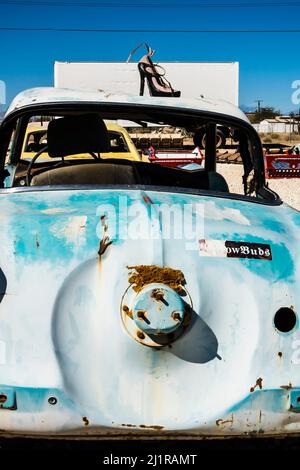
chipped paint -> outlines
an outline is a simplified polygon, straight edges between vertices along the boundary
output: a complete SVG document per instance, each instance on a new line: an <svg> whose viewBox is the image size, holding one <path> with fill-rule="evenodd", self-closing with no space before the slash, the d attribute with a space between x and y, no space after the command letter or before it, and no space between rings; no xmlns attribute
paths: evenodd
<svg viewBox="0 0 300 470"><path fill-rule="evenodd" d="M83 417L82 420L85 426L89 426L90 422L89 424L89 421L87 417Z"/></svg>
<svg viewBox="0 0 300 470"><path fill-rule="evenodd" d="M237 107L226 101L218 100L209 100L199 97L192 99L173 98L170 101L168 98L139 96L121 95L110 93L100 90L85 90L67 89L47 87L40 87L26 90L17 95L6 112L5 118L9 116L13 111L32 105L42 105L51 103L60 104L69 102L80 103L103 103L138 104L146 106L162 106L168 108L176 108L189 109L224 114L238 118L248 123L249 121L245 114Z"/></svg>
<svg viewBox="0 0 300 470"><path fill-rule="evenodd" d="M153 204L212 203L219 216L203 211L205 238L271 244L272 261L200 257L198 250L187 250L184 240L132 240L122 238L118 229L111 239L114 243L100 260L97 251L103 235L109 235L110 221L106 220L99 230L98 201L118 207L118 198L127 193L129 206L144 203L142 190L86 190L82 189L23 193L0 193L1 232L0 243L7 248L0 253L0 342L5 345L5 360L0 360L1 392L9 397L8 404L16 397L16 407L1 410L1 428L7 432L69 434L106 436L151 433L162 435L224 436L258 434L276 434L300 431L300 414L297 407L299 366L297 348L300 337L298 322L291 335L282 334L273 328L274 313L280 308L293 305L296 316L300 310L300 290L299 215L286 206L274 207L238 201L154 191L147 191ZM181 298L186 302L192 299L191 315L185 333L171 345L158 349L146 347L128 335L121 318L122 302L124 315L130 319L131 307L124 294L129 288L135 293L154 280L163 282L176 290L181 286L187 294ZM139 425L128 428L116 423L144 423L145 429ZM47 400L52 397L58 398L55 406ZM90 424L86 426L82 418L87 417ZM234 215L239 210L239 223ZM122 211L116 216L123 220Z"/></svg>
<svg viewBox="0 0 300 470"><path fill-rule="evenodd" d="M164 426L156 425L146 425L142 424L138 425L130 424L123 424L120 426L124 427L131 428L150 429L148 430L160 431L164 429Z"/></svg>
<svg viewBox="0 0 300 470"><path fill-rule="evenodd" d="M0 378L0 407L1 431L23 434L111 436L150 435L165 437L243 436L300 432L300 390L296 386L299 381L300 334L298 318L294 329L287 334L274 329L274 315L280 308L292 305L297 317L300 311L300 233L300 214L286 206L268 206L244 200L152 190L126 189L84 189L41 191L34 187L31 191L0 191L1 232L0 275ZM83 91L44 88L28 90L17 96L7 112L6 117L16 110L51 103L115 103L206 111L224 114L248 122L244 114L233 106L219 101L116 96L102 91ZM123 227L128 224L124 208L119 203L121 197L126 197L128 211L135 206L147 208L153 207L194 204L198 207L204 233L193 232L192 238L164 239L162 235L167 222L158 218L158 237L124 238ZM134 299L153 282L153 301L158 315L166 310L175 322L184 315L181 334L172 338L172 344L157 341L152 345L141 328L130 329L134 316ZM270 245L273 257L266 262L260 259L199 256L200 239ZM180 311L163 309L162 284L178 293L184 306ZM102 215L102 205L114 206L119 224L114 232L112 220ZM139 306L140 318L147 319L147 312ZM176 222L171 220L168 228L174 229Z"/></svg>
<svg viewBox="0 0 300 470"><path fill-rule="evenodd" d="M109 235L108 232L108 224L106 218L107 217L103 215L102 217L101 215L100 221L102 229L102 237L100 241L99 249L98 250L98 254L100 257L104 254L107 249L113 242L113 240L111 240Z"/></svg>
<svg viewBox="0 0 300 470"><path fill-rule="evenodd" d="M62 208L50 208L39 211L42 214L51 215L60 214L64 214L66 213L66 209ZM75 207L74 209L69 209L68 212L76 212L76 211Z"/></svg>
<svg viewBox="0 0 300 470"><path fill-rule="evenodd" d="M299 414L289 410L289 390L280 388L280 384L298 384L298 366L291 364L292 343L300 340L298 327L291 336L283 337L273 329L273 316L284 300L286 306L293 305L297 315L299 308L298 274L300 270L299 255L292 240L297 236L294 213L287 207L267 207L251 203L149 191L149 196L154 204L199 201L211 202L224 217L221 221L204 212L206 237L211 239L254 240L271 244L273 257L267 272L257 267L266 262L258 260L215 258L202 258L197 252L186 250L183 239L170 242L158 240L124 240L116 233L108 256L102 256L100 277L97 250L102 236L109 233L110 223L107 219L98 235L98 200L116 205L121 191L97 190L63 191L41 193L30 193L0 194L0 210L3 218L0 243L7 248L1 255L1 268L7 282L6 292L15 294L3 296L0 306L0 340L6 343L6 361L0 364L1 378L6 387L12 387L16 394L17 410L1 410L1 427L6 430L41 432L73 432L77 429L85 429L82 417L86 417L91 424L88 433L100 435L119 433L124 427L113 423L143 423L147 426L162 425L163 429L149 431L159 433L173 432L200 435L228 435L255 432L284 432L295 428ZM182 285L192 296L194 316L184 335L169 347L153 350L133 340L122 327L119 311L122 297L128 286L135 286L138 290L153 280L159 280L177 289ZM228 219L228 208L239 210L244 218L251 221L251 226ZM139 190L128 192L129 204L145 203ZM257 383L251 394L248 387L258 377L264 377L262 390ZM130 305L124 301L124 313L130 318ZM77 236L70 235L70 217L77 222L71 225ZM79 233L84 233L85 244L77 243ZM147 431L138 426L131 429L134 434ZM58 400L55 406L47 402L53 395ZM63 209L56 213L47 210L54 207ZM225 424L217 426L216 421L221 418ZM272 226L265 222L273 219ZM36 235L40 245L36 247Z"/></svg>
<svg viewBox="0 0 300 470"><path fill-rule="evenodd" d="M250 392L252 393L254 392L256 388L262 389L263 386L262 385L263 379L262 378L258 378L256 381L256 384L252 387L250 388Z"/></svg>
<svg viewBox="0 0 300 470"><path fill-rule="evenodd" d="M216 425L219 426L223 426L227 424L228 424L232 425L234 422L234 416L232 413L231 418L232 419L228 419L222 420L224 419L219 419L216 421Z"/></svg>
<svg viewBox="0 0 300 470"><path fill-rule="evenodd" d="M84 232L86 227L87 216L74 216L67 217L67 220L65 219L58 220L55 224L52 225L51 230L52 234L57 238L61 239L67 244L76 244L80 246L85 244L85 236Z"/></svg>
<svg viewBox="0 0 300 470"><path fill-rule="evenodd" d="M291 390L293 387L291 383L287 384L289 385L281 385L280 388L287 390Z"/></svg>

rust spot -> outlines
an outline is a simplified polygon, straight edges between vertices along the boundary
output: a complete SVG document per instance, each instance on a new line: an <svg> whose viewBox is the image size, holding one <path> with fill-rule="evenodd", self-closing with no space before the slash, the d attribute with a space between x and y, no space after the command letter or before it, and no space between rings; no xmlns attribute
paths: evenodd
<svg viewBox="0 0 300 470"><path fill-rule="evenodd" d="M141 320L142 320L149 325L150 323L149 319L147 317L147 312L143 310L138 310L137 313L137 317Z"/></svg>
<svg viewBox="0 0 300 470"><path fill-rule="evenodd" d="M137 337L142 340L145 339L145 334L143 332L139 331L137 333Z"/></svg>
<svg viewBox="0 0 300 470"><path fill-rule="evenodd" d="M101 220L101 224L105 233L106 232L108 231L108 225L106 221L106 216L104 215L102 215L100 219Z"/></svg>
<svg viewBox="0 0 300 470"><path fill-rule="evenodd" d="M0 394L0 404L4 404L7 400L7 395L3 394Z"/></svg>
<svg viewBox="0 0 300 470"><path fill-rule="evenodd" d="M171 313L171 315L175 322L176 321L181 321L181 316L179 312L175 311Z"/></svg>
<svg viewBox="0 0 300 470"><path fill-rule="evenodd" d="M255 386L250 388L250 391L251 393L254 392L257 387L259 387L259 389L262 389L262 383L263 379L262 378L258 378L256 381L256 382Z"/></svg>
<svg viewBox="0 0 300 470"><path fill-rule="evenodd" d="M159 431L160 430L164 429L164 426L156 425L142 425L144 424L138 426L143 429L151 429Z"/></svg>
<svg viewBox="0 0 300 470"><path fill-rule="evenodd" d="M133 318L133 314L131 309L130 311L129 308L127 305L124 305L122 308L123 312L129 316L131 318Z"/></svg>
<svg viewBox="0 0 300 470"><path fill-rule="evenodd" d="M282 358L283 354L282 352L278 352L279 359L280 358Z"/></svg>
<svg viewBox="0 0 300 470"><path fill-rule="evenodd" d="M164 292L160 289L153 289L151 295L151 297L155 299L155 300L159 302L163 302L164 298Z"/></svg>
<svg viewBox="0 0 300 470"><path fill-rule="evenodd" d="M121 424L122 427L135 428L147 429L158 430L156 431L164 429L164 426L156 425L148 425L140 424L142 425L128 424Z"/></svg>
<svg viewBox="0 0 300 470"><path fill-rule="evenodd" d="M112 242L109 238L110 237L106 235L101 239L98 252L99 257L100 256L102 256L105 252L108 247L109 246L113 243Z"/></svg>
<svg viewBox="0 0 300 470"><path fill-rule="evenodd" d="M83 417L82 420L85 426L88 426L89 425L89 421L87 417Z"/></svg>
<svg viewBox="0 0 300 470"><path fill-rule="evenodd" d="M233 418L233 413L231 416L231 419L227 419L227 420L220 419L216 420L216 425L219 426L226 424L233 424L234 419Z"/></svg>
<svg viewBox="0 0 300 470"><path fill-rule="evenodd" d="M182 271L166 267L162 268L158 266L154 265L141 265L137 266L131 266L127 267L132 271L129 275L129 283L133 285L134 292L140 292L144 286L153 283L162 283L168 286L174 290L181 295L186 295L183 287L186 283L184 275Z"/></svg>
<svg viewBox="0 0 300 470"><path fill-rule="evenodd" d="M99 256L103 255L108 247L109 246L113 243L112 242L109 237L106 233L108 230L108 226L106 222L106 216L104 215L103 214L100 218L101 224L103 228L104 234L100 242L98 253Z"/></svg>
<svg viewBox="0 0 300 470"><path fill-rule="evenodd" d="M142 199L143 197L143 201L148 205L150 204L152 205L153 203L149 196L147 194L143 194Z"/></svg>
<svg viewBox="0 0 300 470"><path fill-rule="evenodd" d="M287 385L281 385L280 388L287 390L289 390L293 388L292 384L290 383Z"/></svg>
<svg viewBox="0 0 300 470"><path fill-rule="evenodd" d="M141 319L143 319L145 316L146 312L143 310L138 310L137 313L137 317Z"/></svg>

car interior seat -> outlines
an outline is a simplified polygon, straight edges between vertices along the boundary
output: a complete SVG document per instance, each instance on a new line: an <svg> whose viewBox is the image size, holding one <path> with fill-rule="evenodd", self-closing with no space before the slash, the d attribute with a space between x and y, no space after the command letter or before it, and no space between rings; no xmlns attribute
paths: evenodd
<svg viewBox="0 0 300 470"><path fill-rule="evenodd" d="M31 179L31 186L74 185L131 185L138 184L160 186L168 186L205 189L228 193L228 186L224 178L219 173L202 171L190 172L142 162L122 161L113 158L102 160L101 159L92 161L78 162L42 171ZM96 113L55 119L49 123L47 136L48 140L48 154L50 158L62 158L77 154L98 154L111 152L110 137L104 122Z"/></svg>

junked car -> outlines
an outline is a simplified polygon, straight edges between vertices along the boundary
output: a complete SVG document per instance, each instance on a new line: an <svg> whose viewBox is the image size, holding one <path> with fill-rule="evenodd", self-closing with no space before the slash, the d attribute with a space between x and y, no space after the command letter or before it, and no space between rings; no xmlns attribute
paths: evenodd
<svg viewBox="0 0 300 470"><path fill-rule="evenodd" d="M105 93L45 88L25 91L13 101L0 128L0 222L0 429L3 434L56 436L183 437L266 435L297 433L300 429L300 342L299 323L300 293L299 213L288 206L265 183L263 151L258 135L241 111L228 103L201 98L193 100L119 96ZM191 171L118 158L101 158L112 150L107 122L118 120L182 127L190 131L206 127L205 167ZM241 194L231 193L227 181L216 169L216 128L221 125L229 127L237 134L244 168ZM28 160L22 154L31 119L37 116L50 117L45 144Z"/></svg>
<svg viewBox="0 0 300 470"><path fill-rule="evenodd" d="M122 127L115 123L107 122L106 125L110 142L110 152L104 153L101 154L101 158L112 158L132 160L141 161L143 156L139 153L126 130ZM47 146L47 134L48 122L46 121L38 125L37 122L29 123L24 141L22 153L22 160L26 159L29 160L33 158L37 152L41 150ZM40 159L44 158L48 159L49 157L47 151L46 151L40 155ZM71 158L84 158L84 155L72 155Z"/></svg>

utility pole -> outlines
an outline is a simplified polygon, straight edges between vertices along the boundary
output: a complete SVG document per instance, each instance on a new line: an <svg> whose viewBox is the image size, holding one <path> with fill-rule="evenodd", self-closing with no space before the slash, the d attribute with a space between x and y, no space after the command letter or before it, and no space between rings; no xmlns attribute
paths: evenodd
<svg viewBox="0 0 300 470"><path fill-rule="evenodd" d="M289 131L290 139L290 143L292 139L292 133L294 133L294 114L292 111L290 114L290 133Z"/></svg>
<svg viewBox="0 0 300 470"><path fill-rule="evenodd" d="M258 99L254 102L256 102L258 106L257 105L257 109L259 120L260 122L261 114L261 103L264 101L260 99Z"/></svg>

